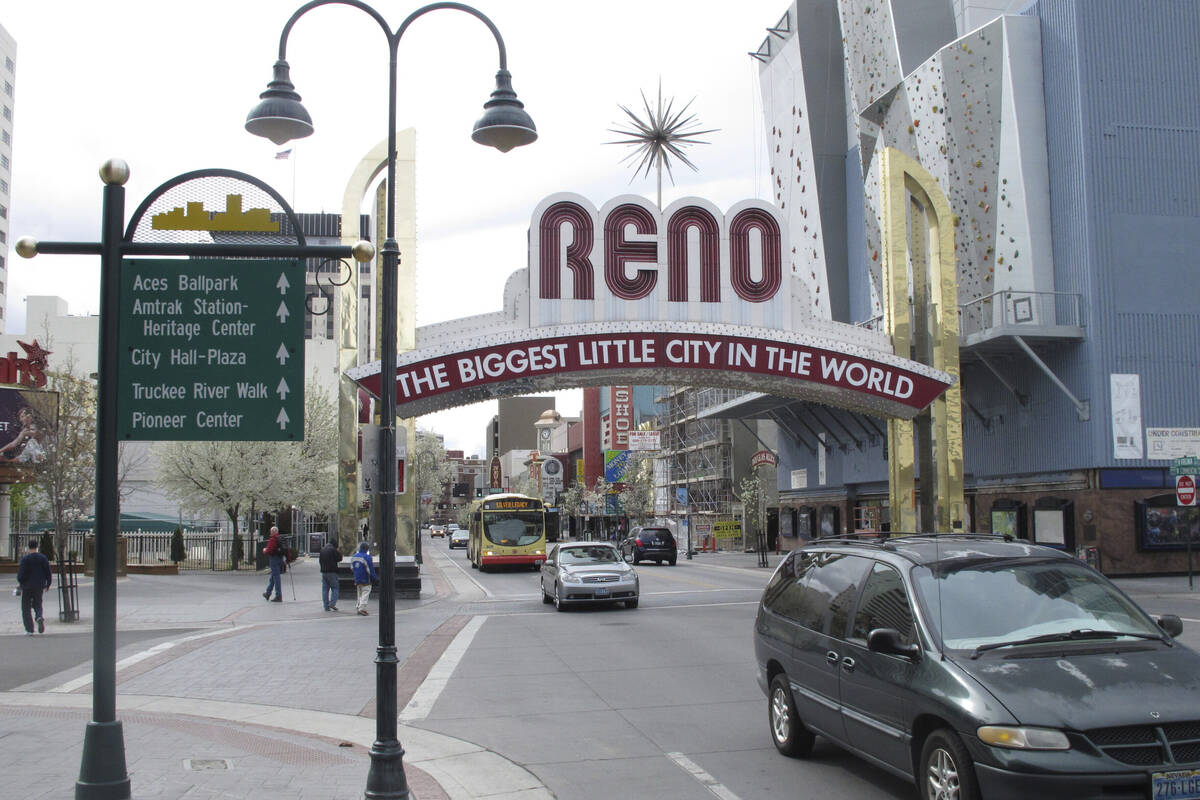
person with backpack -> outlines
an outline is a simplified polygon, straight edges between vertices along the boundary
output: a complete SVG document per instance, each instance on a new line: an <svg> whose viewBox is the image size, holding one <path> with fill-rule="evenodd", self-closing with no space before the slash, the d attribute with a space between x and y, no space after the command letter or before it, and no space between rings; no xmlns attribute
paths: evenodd
<svg viewBox="0 0 1200 800"><path fill-rule="evenodd" d="M286 548L280 538L279 529L273 525L270 529L270 535L263 552L269 559L270 576L266 590L263 594L264 598L272 602L282 602L282 590L281 573L283 569L283 563L286 556ZM274 591L274 598L270 597Z"/></svg>
<svg viewBox="0 0 1200 800"><path fill-rule="evenodd" d="M357 595L356 609L359 615L368 616L367 606L373 582L377 577L367 541L363 541L359 545L358 551L351 557L351 563Z"/></svg>

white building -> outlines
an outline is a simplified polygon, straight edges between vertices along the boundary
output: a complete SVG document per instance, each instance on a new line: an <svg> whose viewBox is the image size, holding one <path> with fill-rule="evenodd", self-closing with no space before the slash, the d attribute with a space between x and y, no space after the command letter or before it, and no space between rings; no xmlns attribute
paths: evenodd
<svg viewBox="0 0 1200 800"><path fill-rule="evenodd" d="M12 163L13 120L15 111L16 57L16 42L1 25L0 28L0 57L3 61L0 71L0 333L4 333L6 326L5 312L8 282L9 233Z"/></svg>

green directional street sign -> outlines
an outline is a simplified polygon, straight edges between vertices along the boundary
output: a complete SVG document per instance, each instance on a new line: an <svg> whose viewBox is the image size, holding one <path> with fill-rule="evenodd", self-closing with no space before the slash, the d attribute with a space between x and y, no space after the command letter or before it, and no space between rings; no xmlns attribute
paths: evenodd
<svg viewBox="0 0 1200 800"><path fill-rule="evenodd" d="M1184 456L1173 460L1170 470L1172 476L1189 475L1193 475L1200 474L1200 458L1193 456Z"/></svg>
<svg viewBox="0 0 1200 800"><path fill-rule="evenodd" d="M304 439L304 264L299 260L207 259L128 259L122 262L121 282L119 436L126 440L253 441Z"/></svg>

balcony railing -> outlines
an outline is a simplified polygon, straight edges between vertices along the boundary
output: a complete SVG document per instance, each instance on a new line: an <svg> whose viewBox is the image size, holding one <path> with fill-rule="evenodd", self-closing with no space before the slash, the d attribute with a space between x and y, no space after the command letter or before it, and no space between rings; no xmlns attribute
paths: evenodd
<svg viewBox="0 0 1200 800"><path fill-rule="evenodd" d="M1080 336L1084 326L1081 295L1074 293L1003 290L960 306L960 339L988 338L992 335L1005 335Z"/></svg>
<svg viewBox="0 0 1200 800"><path fill-rule="evenodd" d="M1003 290L959 306L959 343L968 344L1002 335L1015 335L1080 338L1084 327L1081 295L1074 293ZM858 327L884 333L883 316L879 315L854 324Z"/></svg>

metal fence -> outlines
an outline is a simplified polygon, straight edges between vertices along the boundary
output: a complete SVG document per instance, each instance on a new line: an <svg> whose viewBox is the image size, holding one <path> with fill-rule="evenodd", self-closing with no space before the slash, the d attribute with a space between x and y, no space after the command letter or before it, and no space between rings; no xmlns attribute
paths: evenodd
<svg viewBox="0 0 1200 800"><path fill-rule="evenodd" d="M184 543L185 559L177 564L181 570L229 571L235 569L233 557L234 543L232 524L226 519L200 520L200 527L184 528ZM126 563L137 565L170 565L172 531L127 530L121 533L126 545ZM313 516L297 512L292 521L293 533L283 537L284 542L300 556L317 553L328 536L325 523ZM48 521L25 512L13 512L9 530L18 532L9 534L7 544L7 558L18 560L26 551L28 540L41 537L43 531L30 529ZM236 569L251 571L261 567L258 552L265 543L265 532L260 536L244 522L239 528L242 550ZM70 531L68 535L64 556L72 552L79 561L83 560L86 539L93 534L86 531Z"/></svg>

